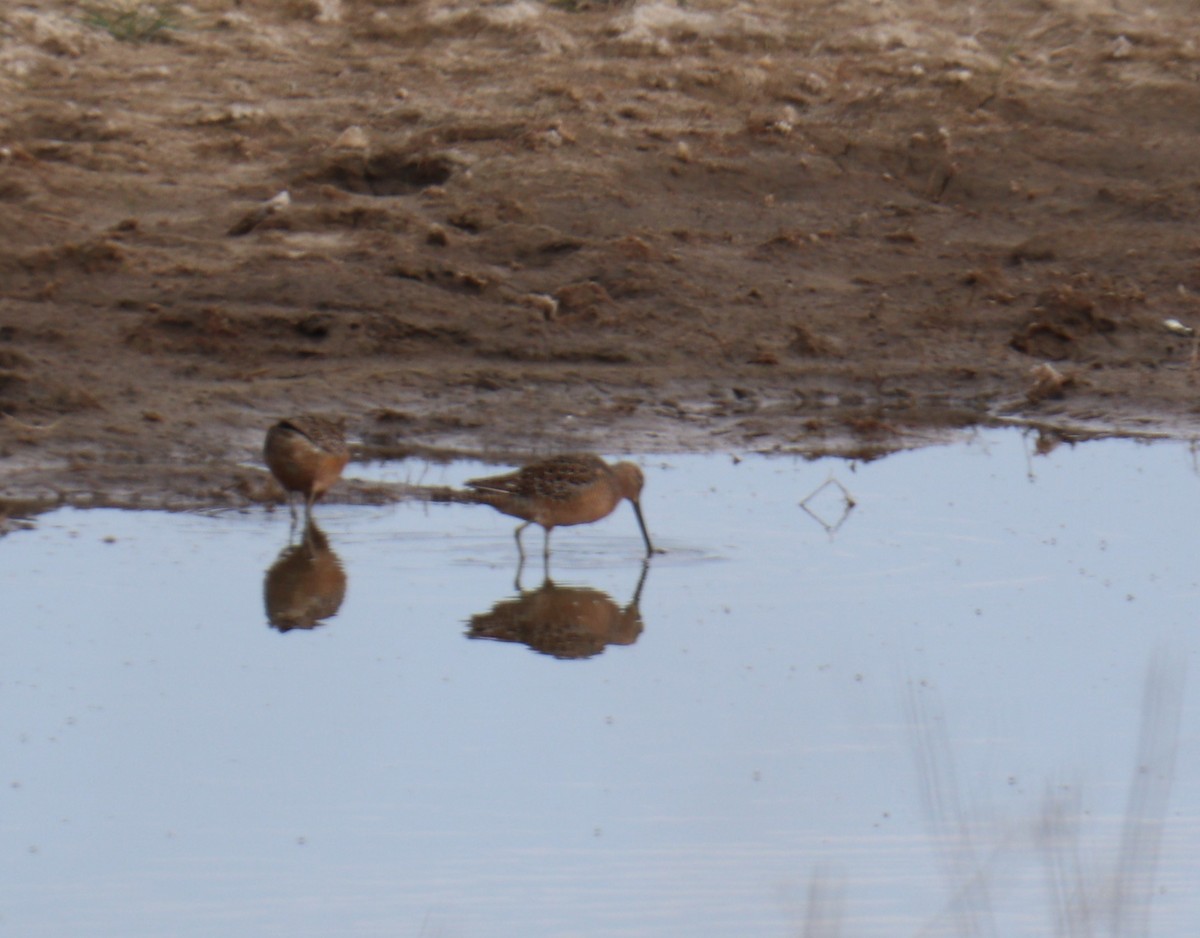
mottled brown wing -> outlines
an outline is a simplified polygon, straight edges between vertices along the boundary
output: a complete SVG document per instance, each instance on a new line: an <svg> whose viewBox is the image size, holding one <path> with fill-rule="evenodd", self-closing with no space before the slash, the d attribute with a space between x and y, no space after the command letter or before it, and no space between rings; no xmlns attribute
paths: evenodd
<svg viewBox="0 0 1200 938"><path fill-rule="evenodd" d="M312 415L299 415L280 421L280 425L291 429L305 436L317 447L332 454L340 454L346 451L345 435L341 424L329 419Z"/></svg>
<svg viewBox="0 0 1200 938"><path fill-rule="evenodd" d="M557 456L528 465L514 472L498 476L468 480L465 484L469 487L482 492L499 492L520 498L533 499L568 500L581 488L594 483L607 469L606 464L598 457L588 454L572 454Z"/></svg>

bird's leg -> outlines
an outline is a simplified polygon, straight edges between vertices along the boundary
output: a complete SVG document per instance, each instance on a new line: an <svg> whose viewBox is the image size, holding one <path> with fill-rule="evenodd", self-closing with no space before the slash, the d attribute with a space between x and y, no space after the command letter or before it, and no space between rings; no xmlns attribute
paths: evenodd
<svg viewBox="0 0 1200 938"><path fill-rule="evenodd" d="M548 568L549 552L549 538L552 529L547 526L544 530L544 548L543 552L544 566Z"/></svg>
<svg viewBox="0 0 1200 938"><path fill-rule="evenodd" d="M294 540L298 525L298 516L294 501L292 492L287 492L286 495L290 515L289 538L289 544Z"/></svg>
<svg viewBox="0 0 1200 938"><path fill-rule="evenodd" d="M523 563L525 556L521 539L521 534L525 528L527 528L531 522L525 522L517 527L515 531L515 537L521 562Z"/></svg>

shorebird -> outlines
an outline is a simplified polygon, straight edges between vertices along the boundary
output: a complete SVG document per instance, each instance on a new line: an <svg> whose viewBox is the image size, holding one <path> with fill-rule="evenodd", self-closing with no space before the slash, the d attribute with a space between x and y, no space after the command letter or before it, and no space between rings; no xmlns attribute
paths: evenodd
<svg viewBox="0 0 1200 938"><path fill-rule="evenodd" d="M623 499L628 499L633 506L649 557L654 551L644 523L639 501L644 482L642 471L633 463L621 462L611 466L594 454L571 454L557 456L527 465L512 473L467 481L469 500L489 505L501 512L525 521L514 531L520 557L525 559L520 533L532 523L541 525L545 532L543 557L548 558L550 533L554 527L591 523L607 517Z"/></svg>
<svg viewBox="0 0 1200 938"><path fill-rule="evenodd" d="M310 516L314 502L337 481L349 459L342 422L312 415L300 415L281 420L268 430L264 447L264 458L271 472L287 492L289 505L295 518L295 508L292 502L292 493L300 493L305 499L306 516Z"/></svg>

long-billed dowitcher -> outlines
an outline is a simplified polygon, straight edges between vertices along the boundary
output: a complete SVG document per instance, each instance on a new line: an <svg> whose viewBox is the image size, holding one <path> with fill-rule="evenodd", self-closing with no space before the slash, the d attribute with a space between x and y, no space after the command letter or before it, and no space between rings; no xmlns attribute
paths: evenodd
<svg viewBox="0 0 1200 938"><path fill-rule="evenodd" d="M270 470L288 494L288 502L295 516L291 495L298 492L305 498L306 514L311 514L313 503L338 480L349 458L342 422L312 415L300 415L281 420L268 430L264 447L264 458Z"/></svg>
<svg viewBox="0 0 1200 938"><path fill-rule="evenodd" d="M633 506L649 557L654 551L644 523L639 499L645 481L640 467L628 462L621 462L611 466L597 456L589 454L568 454L553 457L530 464L512 473L467 481L471 500L489 505L502 513L525 520L515 531L519 554L524 559L521 532L532 523L540 524L545 530L544 557L548 557L550 533L554 527L591 523L607 517L623 499L628 499Z"/></svg>

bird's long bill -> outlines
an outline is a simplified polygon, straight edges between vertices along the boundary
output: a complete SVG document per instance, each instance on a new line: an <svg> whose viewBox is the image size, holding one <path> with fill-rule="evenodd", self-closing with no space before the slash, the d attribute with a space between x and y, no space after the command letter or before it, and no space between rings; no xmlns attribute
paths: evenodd
<svg viewBox="0 0 1200 938"><path fill-rule="evenodd" d="M654 551L652 544L645 525L639 502L631 500L631 503L634 509L637 520L646 545L648 557L652 555Z"/></svg>

